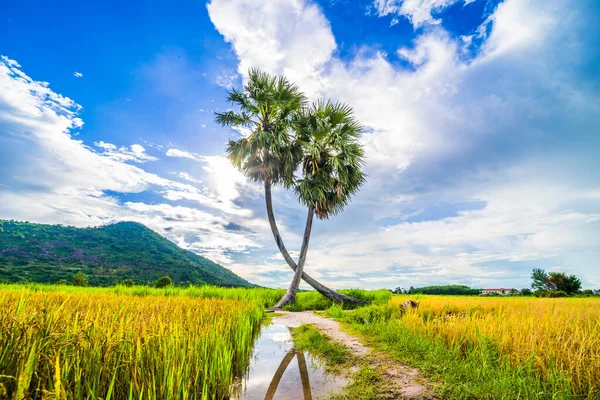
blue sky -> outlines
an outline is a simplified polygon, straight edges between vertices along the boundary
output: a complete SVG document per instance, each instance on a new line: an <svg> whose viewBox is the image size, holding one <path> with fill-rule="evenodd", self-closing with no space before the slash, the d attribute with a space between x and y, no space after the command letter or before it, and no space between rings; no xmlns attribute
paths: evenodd
<svg viewBox="0 0 600 400"><path fill-rule="evenodd" d="M291 273L277 252L266 220L261 187L246 181L224 158L225 142L241 133L214 124L212 112L226 110L225 89L241 85L250 66L290 77L313 99L328 97L350 104L365 127L368 182L341 215L315 223L306 269L314 276L335 287L389 288L451 283L483 286L526 287L532 267L578 274L586 287L600 287L600 51L599 4L591 0L363 0L287 0L258 2L250 0L214 0L206 2L104 2L97 5L65 1L58 5L38 0L5 4L0 19L0 199L0 218L89 226L124 220L140 221L181 246L218 261L253 282L269 286L286 286ZM292 194L281 189L274 191L277 216L289 249L298 249L305 213Z"/></svg>

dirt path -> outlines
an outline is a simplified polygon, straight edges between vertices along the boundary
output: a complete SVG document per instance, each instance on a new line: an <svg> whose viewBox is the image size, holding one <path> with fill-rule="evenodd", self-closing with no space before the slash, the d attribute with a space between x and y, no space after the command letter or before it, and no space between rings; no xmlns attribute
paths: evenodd
<svg viewBox="0 0 600 400"><path fill-rule="evenodd" d="M340 323L333 319L316 315L311 310L302 312L285 312L275 318L278 324L282 324L289 327L297 327L303 324L309 324L318 329L332 340L346 347L357 357L363 359L375 370L382 371L382 376L386 383L385 388L386 398L393 399L437 399L429 388L430 385L417 369L401 364L390 359L390 357L363 344L356 337L345 332L341 328Z"/></svg>

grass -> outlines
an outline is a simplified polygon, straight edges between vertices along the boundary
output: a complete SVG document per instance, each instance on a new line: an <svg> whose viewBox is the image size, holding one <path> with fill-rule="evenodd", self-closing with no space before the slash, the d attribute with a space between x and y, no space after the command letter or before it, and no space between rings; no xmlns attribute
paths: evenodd
<svg viewBox="0 0 600 400"><path fill-rule="evenodd" d="M69 399L223 399L228 397L231 384L246 368L254 339L264 315L262 301L198 298L200 291L164 291L165 296L160 296L155 288L141 294L137 288L120 288L109 290L36 287L0 287L0 398ZM201 293L217 295L209 291Z"/></svg>
<svg viewBox="0 0 600 400"><path fill-rule="evenodd" d="M420 302L418 309L404 312L401 306L410 296L394 296L387 304L370 306L351 311L343 311L338 305L327 310L327 314L344 322L349 329L362 336L373 346L410 365L418 367L426 374L442 384L439 394L452 399L600 399L600 301L596 299L560 299L411 296Z"/></svg>

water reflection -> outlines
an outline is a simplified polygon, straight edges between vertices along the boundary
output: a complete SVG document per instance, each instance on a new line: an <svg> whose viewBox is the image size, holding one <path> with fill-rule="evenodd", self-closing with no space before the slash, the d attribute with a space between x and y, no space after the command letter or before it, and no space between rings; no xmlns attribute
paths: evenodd
<svg viewBox="0 0 600 400"><path fill-rule="evenodd" d="M283 325L278 325L275 319L274 324L264 328L256 342L249 371L241 383L240 387L236 391L240 393L232 397L236 399L277 400L296 400L320 399L340 390L346 383L345 379L330 375L323 369L319 360L309 355L295 350L292 343L290 329Z"/></svg>

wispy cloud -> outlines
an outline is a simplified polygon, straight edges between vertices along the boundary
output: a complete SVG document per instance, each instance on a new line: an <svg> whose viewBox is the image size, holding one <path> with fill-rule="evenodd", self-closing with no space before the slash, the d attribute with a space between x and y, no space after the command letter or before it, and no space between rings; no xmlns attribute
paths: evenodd
<svg viewBox="0 0 600 400"><path fill-rule="evenodd" d="M379 17L391 15L395 16L392 20L391 26L399 22L397 17L401 16L406 18L411 22L415 29L427 25L436 25L441 23L441 19L433 17L433 14L442 10L456 3L464 2L465 6L478 0L374 0L371 7Z"/></svg>
<svg viewBox="0 0 600 400"><path fill-rule="evenodd" d="M102 155L121 162L130 161L137 163L141 163L149 161L157 161L158 158L147 154L145 148L138 144L134 144L129 147L123 146L118 149L116 145L102 141L94 142L94 146L102 149Z"/></svg>
<svg viewBox="0 0 600 400"><path fill-rule="evenodd" d="M226 88L231 88L234 84L238 78L238 74L234 73L230 74L226 73L221 73L223 74L218 74L215 80L215 83L220 86Z"/></svg>
<svg viewBox="0 0 600 400"><path fill-rule="evenodd" d="M169 157L184 158L191 159L197 161L201 158L199 157L201 156L193 154L187 151L177 149L173 148L171 148L167 150L166 155Z"/></svg>
<svg viewBox="0 0 600 400"><path fill-rule="evenodd" d="M83 76L83 74L79 72L75 71L73 74L74 77L78 78L82 78Z"/></svg>

